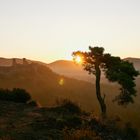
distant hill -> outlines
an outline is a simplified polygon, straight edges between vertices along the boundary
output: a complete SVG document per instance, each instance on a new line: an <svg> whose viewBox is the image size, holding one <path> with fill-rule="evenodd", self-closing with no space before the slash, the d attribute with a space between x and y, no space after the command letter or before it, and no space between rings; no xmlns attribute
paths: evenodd
<svg viewBox="0 0 140 140"><path fill-rule="evenodd" d="M12 66L13 60L14 59L15 59L16 63L19 64L23 64L23 59L25 59L25 58L4 58L0 57L0 66ZM27 59L26 60L29 64L33 62L46 66L44 65L48 65L46 63L38 61Z"/></svg>
<svg viewBox="0 0 140 140"><path fill-rule="evenodd" d="M94 76L90 75L85 71L83 71L83 68L79 65L76 64L72 61L63 60L59 60L49 64L38 61L30 60L27 59L27 60L29 63L34 62L35 62L42 65L46 66L53 70L55 73L66 76L72 78L85 81L90 82L92 82L92 84L95 78ZM12 64L13 58L0 58L0 66L11 66ZM18 64L22 64L23 63L23 59L17 58L15 58L15 59Z"/></svg>
<svg viewBox="0 0 140 140"><path fill-rule="evenodd" d="M23 63L23 59L19 58L5 58L0 57L0 66L11 66L13 61L13 59L15 59L18 64L22 64ZM31 63L31 60L27 60L28 63Z"/></svg>
<svg viewBox="0 0 140 140"><path fill-rule="evenodd" d="M76 79L85 81L89 82L94 83L95 77L93 75L89 75L88 72L84 71L81 65L76 64L72 61L64 60L58 60L54 62L50 63L46 64L48 63L41 62L39 61L29 60L27 58L28 63L34 62L48 67L56 73L61 75L65 75L64 76ZM140 58L133 58L129 57L124 59L125 60L132 62L137 70L140 70ZM0 66L11 66L12 64L13 58L0 58ZM102 73L101 83L108 83L108 81ZM24 63L23 62L23 59L17 58L15 58L17 63L20 64Z"/></svg>
<svg viewBox="0 0 140 140"><path fill-rule="evenodd" d="M86 71L83 71L83 69L81 65L76 64L72 61L63 60L59 60L57 61L56 61L52 63L48 64L48 67L54 71L55 72L59 74L63 75L77 79L81 80L88 81L88 82L93 80L94 77L90 76Z"/></svg>
<svg viewBox="0 0 140 140"><path fill-rule="evenodd" d="M92 75L89 75L87 71L84 71L81 65L75 64L73 61L59 60L57 61L56 61L47 65L50 68L55 72L59 74L64 75L68 77L70 77L76 79L83 80L89 82L94 83L95 79L96 78ZM140 58L127 58L123 59L131 62L132 62L137 70L140 70ZM101 79L101 83L108 83L108 81L105 77L103 73Z"/></svg>
<svg viewBox="0 0 140 140"><path fill-rule="evenodd" d="M123 59L129 61L133 63L136 69L140 71L140 58L132 58L130 57Z"/></svg>
<svg viewBox="0 0 140 140"><path fill-rule="evenodd" d="M73 61L59 60L57 61L56 61L47 65L47 66L55 72L62 75L76 79L85 81L89 82L94 83L95 77L93 75L89 75L87 71L84 71L82 66L78 64L75 64ZM102 79L101 81L102 83L106 83L107 81L104 76L105 75L102 75Z"/></svg>
<svg viewBox="0 0 140 140"><path fill-rule="evenodd" d="M85 82L65 77L57 74L47 67L41 64L35 63L30 63L32 64L24 65L18 64L15 66L11 66L7 67L3 66L0 67L0 88L11 88L9 89L16 87L23 88L30 92L33 98L38 101L43 105L50 105L54 104L57 99L62 98L70 98L78 102L80 101L83 104L93 98L93 95L90 93L95 91L94 90L93 85ZM84 99L87 98L86 100Z"/></svg>

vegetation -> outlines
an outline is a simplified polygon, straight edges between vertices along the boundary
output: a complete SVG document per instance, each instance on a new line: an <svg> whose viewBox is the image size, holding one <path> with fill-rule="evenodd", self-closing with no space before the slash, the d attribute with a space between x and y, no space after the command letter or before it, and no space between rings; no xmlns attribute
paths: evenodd
<svg viewBox="0 0 140 140"><path fill-rule="evenodd" d="M99 108L98 104L98 100L96 100L95 85L93 84L88 83L68 78L65 77L61 75L56 74L47 67L43 65L37 64L33 63L35 64L30 64L26 66L22 65L17 65L17 67L0 67L0 87L2 88L6 88L11 89L14 87L18 87L24 89L30 93L33 100L37 100L40 104L42 106L50 106L55 104L56 99L64 99L66 98L71 100L77 103L83 109L89 111L93 111L97 116ZM115 104L112 103L112 99L119 93L119 89L117 85L118 84L114 84L106 83L108 84L101 83L102 89L102 93L105 93L109 95L107 96L106 97L106 102L108 106L108 116L113 115L113 116L117 114L121 119L123 121L119 122L122 124L126 122L131 122L133 127L137 128L140 133L139 120L140 113L139 108L139 102L140 98L139 94L135 100L135 104L127 106L127 109L120 107ZM15 117L15 120L12 116L10 120L8 116L7 118L9 121L7 121L8 127L12 127L19 126L19 124L23 125L26 124L26 118L25 121L23 121L24 117L22 117L20 122L17 121L20 117L21 116L26 114L27 115L25 119L28 115L26 111L31 109L26 109L23 111L22 107L18 105L17 109L21 110L21 112L16 111L14 112L18 112L13 115L18 116L19 113L19 117L19 118ZM50 115L53 111L54 116L59 114L67 116L67 120L73 119L68 117L70 113L69 113L68 109L64 108L61 108L61 103L55 108L51 108ZM3 109L0 114L3 114L3 112L7 111L8 108L11 109L11 112L7 113L7 115L13 114L14 111L12 111L15 107L10 107L6 105L5 104L5 109ZM140 90L139 86L140 80L139 76L136 81L137 83L137 90L140 91ZM60 86L58 81L62 78L63 78L64 82L63 86ZM28 112L31 116L32 112L36 117L41 114L40 113L38 115L35 111ZM34 106L33 108L35 109L35 106L38 105L38 104L30 102L32 103L29 103L30 107ZM45 121L38 119L41 121L37 123L38 127ZM14 121L15 125L14 126L10 125L10 121ZM59 116L57 120L61 122L64 120L60 118ZM11 104L8 102L10 106L14 105L14 102ZM76 117L76 112L74 116L75 116L77 120L80 119ZM42 116L43 110L44 109L40 109L42 113L41 113ZM31 123L29 122L31 121L27 119L27 123ZM2 120L0 119L1 126L2 128L2 124L1 122ZM84 132L90 133L88 130ZM93 76L89 75L91 78L95 76ZM51 116L50 121L53 120ZM32 120L35 117L31 117ZM47 114L48 117L49 113L45 113ZM84 131L82 129L81 133ZM0 109L1 110L2 110L2 106ZM81 132L77 131L77 133ZM82 71L85 72L86 74L86 71ZM22 120L23 122L23 123L21 123ZM64 111L65 109L66 113ZM77 123L78 125L78 120ZM29 124L27 125L30 126ZM43 123L42 126L44 125Z"/></svg>
<svg viewBox="0 0 140 140"><path fill-rule="evenodd" d="M26 90L17 88L12 89L14 90L5 89L7 90L3 89L0 89L0 100L5 101L10 101L22 103L26 103L31 100L31 96L30 95Z"/></svg>
<svg viewBox="0 0 140 140"><path fill-rule="evenodd" d="M102 70L105 74L107 79L112 82L117 82L121 85L120 92L121 90L120 95L118 95L115 99L116 102L117 100L119 104L124 105L128 104L130 101L132 104L133 100L133 96L136 96L136 90L134 89L135 85L135 77L137 77L139 73L135 69L132 63L123 60L119 57L115 57L110 55L111 54L104 53L104 48L100 47L89 47L90 52L84 52L78 51L73 53L74 60L76 60L79 56L82 58L84 70L88 71L89 73L95 75L96 79L96 95L100 105L102 114L104 116L106 116L106 112L105 95L102 95L101 92L100 86L101 72Z"/></svg>
<svg viewBox="0 0 140 140"><path fill-rule="evenodd" d="M58 108L60 105L60 109L63 109L63 112L66 113L80 114L81 112L81 108L75 103L67 99L65 99L63 100L57 101L57 106L58 104L57 110L60 110ZM61 111L62 113L62 110Z"/></svg>
<svg viewBox="0 0 140 140"><path fill-rule="evenodd" d="M138 135L136 130L131 127L131 125L126 125L122 128L118 126L118 122L112 119L104 121L101 120L92 114L83 112L76 104L68 100L66 100L54 107L44 108L46 107L31 107L30 105L26 104L21 104L12 102L0 101L1 110L0 111L0 119L1 123L0 128L0 139L5 140L39 140L37 139L46 140L110 140L108 139L115 140L119 140L117 139L124 140L138 140ZM65 111L68 110L67 112Z"/></svg>

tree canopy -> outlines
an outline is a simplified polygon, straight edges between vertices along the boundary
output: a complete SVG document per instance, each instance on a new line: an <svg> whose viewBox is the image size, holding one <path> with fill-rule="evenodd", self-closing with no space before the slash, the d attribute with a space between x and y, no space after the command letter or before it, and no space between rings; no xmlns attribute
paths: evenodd
<svg viewBox="0 0 140 140"><path fill-rule="evenodd" d="M89 72L89 74L94 74L96 78L96 91L97 97L99 101L102 111L102 112L106 112L106 106L104 100L105 97L102 96L100 90L100 80L101 72L104 72L105 75L108 80L112 82L117 82L121 86L120 90L120 94L113 100L116 101L117 101L119 105L126 105L131 102L132 103L134 102L133 97L136 96L135 83L135 79L139 74L139 72L134 68L133 63L131 63L128 61L124 60L119 57L111 56L112 55L108 53L104 53L104 48L102 47L93 47L89 46L89 52L85 52L79 51L73 52L73 55L74 61L78 55L79 56L82 58L82 64L85 70Z"/></svg>

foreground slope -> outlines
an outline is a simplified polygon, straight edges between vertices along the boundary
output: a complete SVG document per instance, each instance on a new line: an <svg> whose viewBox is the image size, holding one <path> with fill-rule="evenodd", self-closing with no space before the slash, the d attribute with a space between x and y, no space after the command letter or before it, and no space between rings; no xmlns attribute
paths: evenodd
<svg viewBox="0 0 140 140"><path fill-rule="evenodd" d="M82 140L80 139L87 140L127 140L138 140L137 132L133 128L128 125L127 125L122 129L121 129L116 125L116 121L112 119L104 121L102 121L96 118L91 114L83 112L78 106L68 101L60 104L54 107L48 107L50 108L34 106L30 104L9 102L5 101L0 101L1 110L0 111L0 139L5 140Z"/></svg>

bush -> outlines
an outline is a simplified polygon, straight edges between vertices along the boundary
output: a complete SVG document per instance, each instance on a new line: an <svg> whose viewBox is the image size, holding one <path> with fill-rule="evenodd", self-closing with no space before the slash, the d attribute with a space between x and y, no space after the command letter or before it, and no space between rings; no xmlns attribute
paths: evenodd
<svg viewBox="0 0 140 140"><path fill-rule="evenodd" d="M124 135L124 139L131 140L139 140L138 131L131 126L131 123L126 123L124 130L124 134L123 132Z"/></svg>
<svg viewBox="0 0 140 140"><path fill-rule="evenodd" d="M67 99L65 99L63 100L58 103L60 110L65 112L66 113L79 114L81 113L81 110L79 106L75 103Z"/></svg>
<svg viewBox="0 0 140 140"><path fill-rule="evenodd" d="M28 105L32 107L40 107L40 105L37 101L33 100L32 99L29 103L28 101Z"/></svg>
<svg viewBox="0 0 140 140"><path fill-rule="evenodd" d="M100 140L102 139L98 136L97 136L95 132L89 129L76 129L73 131L68 130L70 129L65 129L63 130L64 140Z"/></svg>
<svg viewBox="0 0 140 140"><path fill-rule="evenodd" d="M77 128L81 126L82 124L82 119L80 117L76 116L69 116L65 118L65 126L67 126L69 128Z"/></svg>
<svg viewBox="0 0 140 140"><path fill-rule="evenodd" d="M30 95L26 90L17 88L12 89L14 90L4 89L0 89L0 100L5 101L11 101L21 103L26 103L31 100L31 96Z"/></svg>

